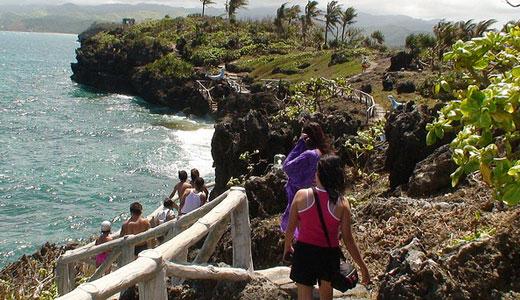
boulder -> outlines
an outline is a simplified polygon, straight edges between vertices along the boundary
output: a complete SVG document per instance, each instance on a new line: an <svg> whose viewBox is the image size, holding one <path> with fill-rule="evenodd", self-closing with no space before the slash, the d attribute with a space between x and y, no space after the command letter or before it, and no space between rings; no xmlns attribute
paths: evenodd
<svg viewBox="0 0 520 300"><path fill-rule="evenodd" d="M404 93L414 93L416 89L414 82L410 81L405 81L407 82L402 82L398 84L396 90L399 94Z"/></svg>
<svg viewBox="0 0 520 300"><path fill-rule="evenodd" d="M417 163L412 175L409 180L408 196L414 197L427 196L442 189L451 187L451 181L450 174L454 172L457 166L451 158L452 152L449 145L443 145L425 159Z"/></svg>
<svg viewBox="0 0 520 300"><path fill-rule="evenodd" d="M370 84L363 84L361 87L361 91L362 91L369 94L372 93L372 85Z"/></svg>
<svg viewBox="0 0 520 300"><path fill-rule="evenodd" d="M445 269L442 265L429 258L422 248L418 240L415 237L409 244L399 249L394 250L391 254L389 263L385 273L380 281L377 297L378 300L403 299L415 299L419 300L426 299L467 299L455 281Z"/></svg>
<svg viewBox="0 0 520 300"><path fill-rule="evenodd" d="M414 57L412 54L409 54L403 51L400 52L396 55L391 57L391 64L388 70L391 71L398 71L402 69L410 69L412 61Z"/></svg>
<svg viewBox="0 0 520 300"><path fill-rule="evenodd" d="M385 167L389 172L390 188L394 189L398 186L407 183L415 168L416 163L424 159L439 147L445 144L453 138L453 134L446 134L443 140L431 146L426 146L426 125L434 120L436 113L436 109L429 109L426 105L416 106L412 101L391 111L387 118L385 129L385 133L388 143L387 155L385 163Z"/></svg>
<svg viewBox="0 0 520 300"><path fill-rule="evenodd" d="M254 176L248 179L245 183L244 187L246 188L249 205L249 211L251 218L261 217L264 218L276 214L283 213L287 205L287 196L284 187L287 182L287 175L279 168L274 168L263 177Z"/></svg>

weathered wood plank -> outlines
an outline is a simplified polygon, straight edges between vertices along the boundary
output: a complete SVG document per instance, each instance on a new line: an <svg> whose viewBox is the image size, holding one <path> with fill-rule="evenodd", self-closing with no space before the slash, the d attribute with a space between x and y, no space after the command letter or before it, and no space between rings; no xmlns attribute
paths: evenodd
<svg viewBox="0 0 520 300"><path fill-rule="evenodd" d="M253 270L253 266L251 250L251 231L248 208L248 203L247 198L239 204L234 210L231 215L231 228L233 248L233 267L242 268L252 272ZM246 198L245 189L241 190Z"/></svg>
<svg viewBox="0 0 520 300"><path fill-rule="evenodd" d="M212 279L217 280L240 281L246 281L251 278L251 274L246 270L239 268L221 267L217 267L209 265L181 264L180 263L166 262L165 267L167 271L167 276L173 276L191 279Z"/></svg>
<svg viewBox="0 0 520 300"><path fill-rule="evenodd" d="M214 252L218 243L225 232L229 226L230 218L228 215L223 220L219 221L219 223L213 227L206 238L202 247L199 252L194 261L197 264L206 263Z"/></svg>

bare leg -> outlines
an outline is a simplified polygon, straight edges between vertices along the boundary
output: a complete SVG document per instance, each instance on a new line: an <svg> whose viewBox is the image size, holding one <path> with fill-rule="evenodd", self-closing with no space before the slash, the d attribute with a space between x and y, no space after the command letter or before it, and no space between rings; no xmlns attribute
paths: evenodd
<svg viewBox="0 0 520 300"><path fill-rule="evenodd" d="M313 299L312 290L313 292L313 287L297 283L298 299L299 300L311 300Z"/></svg>
<svg viewBox="0 0 520 300"><path fill-rule="evenodd" d="M320 300L331 300L333 295L333 291L331 285L332 284L328 281L321 280L320 283L321 284L319 288Z"/></svg>

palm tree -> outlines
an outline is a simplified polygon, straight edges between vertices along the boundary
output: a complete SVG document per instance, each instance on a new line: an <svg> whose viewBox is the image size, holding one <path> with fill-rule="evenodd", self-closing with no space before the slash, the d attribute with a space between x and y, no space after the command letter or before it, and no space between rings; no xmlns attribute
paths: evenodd
<svg viewBox="0 0 520 300"><path fill-rule="evenodd" d="M314 23L314 20L321 14L321 10L317 9L318 3L318 2L313 0L313 1L309 0L305 7L305 11L303 17L302 24L303 28L303 36L304 42L305 42L308 29L311 28Z"/></svg>
<svg viewBox="0 0 520 300"><path fill-rule="evenodd" d="M484 34L483 33L490 30L489 27L497 22L497 20L495 19L491 19L487 20L483 20L476 24L476 25L473 31L473 37L480 37Z"/></svg>
<svg viewBox="0 0 520 300"><path fill-rule="evenodd" d="M345 31L346 27L351 25L355 23L354 18L356 18L357 14L354 8L355 7L348 7L346 10L341 12L341 13L342 35L341 33L342 42L344 42L345 38Z"/></svg>
<svg viewBox="0 0 520 300"><path fill-rule="evenodd" d="M287 18L287 13L289 9L290 8L286 8L287 3L288 2L284 3L277 9L277 14L274 20L274 24L280 34L284 34L284 22Z"/></svg>
<svg viewBox="0 0 520 300"><path fill-rule="evenodd" d="M226 7L227 9L228 17L230 20L235 19L236 10L244 7L248 5L248 0L229 0L227 3Z"/></svg>
<svg viewBox="0 0 520 300"><path fill-rule="evenodd" d="M286 14L287 20L290 25L293 20L297 20L298 19L301 12L301 9L299 5L293 5L291 8L287 9Z"/></svg>
<svg viewBox="0 0 520 300"><path fill-rule="evenodd" d="M471 19L465 22L463 21L455 22L455 26L457 30L457 36L458 38L464 40L462 41L467 41L471 39L476 25L473 21L473 19Z"/></svg>
<svg viewBox="0 0 520 300"><path fill-rule="evenodd" d="M384 35L380 30L376 30L371 34L371 38L375 40L378 44L382 44L383 43L385 39Z"/></svg>
<svg viewBox="0 0 520 300"><path fill-rule="evenodd" d="M341 11L341 7L336 0L333 0L327 4L327 8L325 16L325 31L324 44L326 47L328 39L328 35L329 29L331 32L333 28L339 23L340 19Z"/></svg>
<svg viewBox="0 0 520 300"><path fill-rule="evenodd" d="M455 25L451 22L446 21L442 20L434 26L433 31L437 41L435 48L440 59L443 53L458 39L458 30Z"/></svg>
<svg viewBox="0 0 520 300"><path fill-rule="evenodd" d="M203 6L202 11L202 16L206 15L205 14L205 7L212 4L213 4L217 3L212 0L199 0L201 1Z"/></svg>

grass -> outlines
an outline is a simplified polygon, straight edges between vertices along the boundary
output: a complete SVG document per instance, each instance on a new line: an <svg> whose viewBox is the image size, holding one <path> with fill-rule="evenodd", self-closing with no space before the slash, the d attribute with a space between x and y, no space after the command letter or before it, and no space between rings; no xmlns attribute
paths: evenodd
<svg viewBox="0 0 520 300"><path fill-rule="evenodd" d="M350 61L328 67L333 51L325 50L327 51L294 53L283 55L273 55L266 57L262 57L258 59L241 59L238 63L251 67L255 70L249 74L259 79L283 79L292 82L297 82L309 80L311 78L323 77L328 78L344 77L351 74L361 72L361 62L360 58L354 58ZM279 73L273 74L273 71L276 67L287 70L287 69L296 71L298 73L290 75ZM297 68L304 63L311 64L303 69Z"/></svg>

